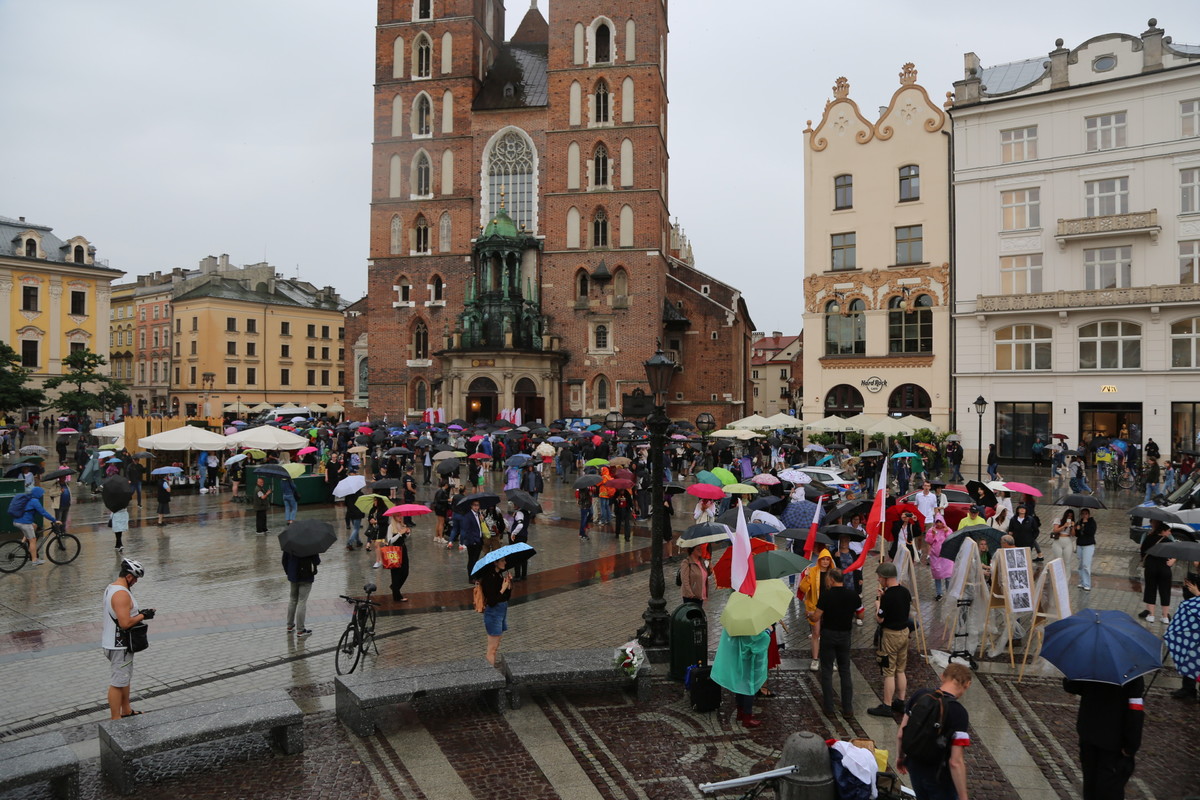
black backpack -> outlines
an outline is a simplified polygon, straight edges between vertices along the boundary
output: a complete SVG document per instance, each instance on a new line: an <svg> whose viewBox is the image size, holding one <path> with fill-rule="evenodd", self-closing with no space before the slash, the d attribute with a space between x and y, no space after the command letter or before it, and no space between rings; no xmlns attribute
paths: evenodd
<svg viewBox="0 0 1200 800"><path fill-rule="evenodd" d="M944 760L948 756L950 743L949 739L950 733L945 729L946 709L947 704L955 701L939 691L923 695L914 702L902 735L902 749L905 758L924 763L937 763Z"/></svg>

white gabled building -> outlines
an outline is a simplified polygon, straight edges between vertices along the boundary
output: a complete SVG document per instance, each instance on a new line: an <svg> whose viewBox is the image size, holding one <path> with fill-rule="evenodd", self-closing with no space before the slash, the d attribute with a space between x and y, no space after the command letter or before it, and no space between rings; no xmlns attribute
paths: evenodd
<svg viewBox="0 0 1200 800"><path fill-rule="evenodd" d="M1123 436L1136 446L1153 437L1163 452L1196 448L1200 434L1200 46L1174 44L1152 18L1141 37L1115 33L1097 36L1070 50L1059 40L1048 56L985 68L974 53L965 54L965 79L956 83L950 114L953 128L955 389L956 425L969 435L979 423L972 404L981 395L988 403L983 419L983 449L995 442L1002 460L1028 460L1035 437L1066 433L1073 446L1096 436ZM976 436L964 435L969 460L976 447Z"/></svg>

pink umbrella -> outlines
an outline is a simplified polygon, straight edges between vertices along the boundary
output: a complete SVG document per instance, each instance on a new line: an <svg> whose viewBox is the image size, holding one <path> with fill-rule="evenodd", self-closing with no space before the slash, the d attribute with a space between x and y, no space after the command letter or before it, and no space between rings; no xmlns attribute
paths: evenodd
<svg viewBox="0 0 1200 800"><path fill-rule="evenodd" d="M673 440L687 440L689 437L685 435L679 434L674 434L669 437Z"/></svg>
<svg viewBox="0 0 1200 800"><path fill-rule="evenodd" d="M749 482L758 485L776 485L781 483L780 479L768 473L761 473L752 477Z"/></svg>
<svg viewBox="0 0 1200 800"><path fill-rule="evenodd" d="M310 453L318 452L318 448L310 446L299 449L297 455L301 457Z"/></svg>
<svg viewBox="0 0 1200 800"><path fill-rule="evenodd" d="M491 456L485 453L477 452L472 454L467 458L474 460L490 460Z"/></svg>
<svg viewBox="0 0 1200 800"><path fill-rule="evenodd" d="M686 489L687 494L703 499L716 500L725 498L725 494L722 488L708 484L697 483L690 486Z"/></svg>
<svg viewBox="0 0 1200 800"><path fill-rule="evenodd" d="M1024 483L1005 481L1008 491L1013 492L1018 492L1035 497L1042 497L1043 493L1036 488Z"/></svg>
<svg viewBox="0 0 1200 800"><path fill-rule="evenodd" d="M384 512L384 516L394 516L398 515L405 516L415 516L433 513L431 509L423 505L415 504L398 504L388 509Z"/></svg>
<svg viewBox="0 0 1200 800"><path fill-rule="evenodd" d="M78 431L76 429L65 427L57 431L58 435L69 434L78 434Z"/></svg>
<svg viewBox="0 0 1200 800"><path fill-rule="evenodd" d="M231 435L237 432L238 428L230 426L224 429L224 435Z"/></svg>

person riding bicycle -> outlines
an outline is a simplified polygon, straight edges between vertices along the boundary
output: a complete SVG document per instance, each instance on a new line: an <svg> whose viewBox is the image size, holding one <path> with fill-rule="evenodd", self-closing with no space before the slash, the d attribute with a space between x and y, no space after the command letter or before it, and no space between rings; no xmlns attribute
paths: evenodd
<svg viewBox="0 0 1200 800"><path fill-rule="evenodd" d="M46 510L42 503L45 492L43 488L35 486L27 491L30 497L26 503L23 513L13 520L16 527L21 531L29 550L29 555L32 565L39 565L45 562L38 557L37 537L38 538L37 530L34 524L38 514L50 521L52 525L58 524L55 517Z"/></svg>

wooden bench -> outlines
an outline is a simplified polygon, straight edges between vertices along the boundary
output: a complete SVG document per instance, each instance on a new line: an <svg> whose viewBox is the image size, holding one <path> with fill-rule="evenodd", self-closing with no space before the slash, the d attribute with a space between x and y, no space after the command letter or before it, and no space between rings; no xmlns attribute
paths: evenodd
<svg viewBox="0 0 1200 800"><path fill-rule="evenodd" d="M521 707L524 695L532 688L552 684L618 681L634 687L639 702L647 699L650 671L649 662L643 662L635 677L626 676L614 666L614 650L598 649L513 653L503 655L503 670L508 681L509 707L516 709Z"/></svg>
<svg viewBox="0 0 1200 800"><path fill-rule="evenodd" d="M130 794L134 789L134 759L195 744L256 732L268 731L273 748L285 754L303 752L303 712L285 690L280 689L169 708L122 719L104 721L99 724L101 771L121 794Z"/></svg>
<svg viewBox="0 0 1200 800"><path fill-rule="evenodd" d="M452 697L478 694L493 711L501 712L500 696L506 685L505 677L483 658L374 671L365 671L354 674L338 676L335 681L337 717L358 736L369 736L376 731L375 709L424 698Z"/></svg>
<svg viewBox="0 0 1200 800"><path fill-rule="evenodd" d="M61 733L48 733L0 744L0 772L5 790L16 788L44 781L50 781L54 796L66 800L76 800L79 796L79 760Z"/></svg>

